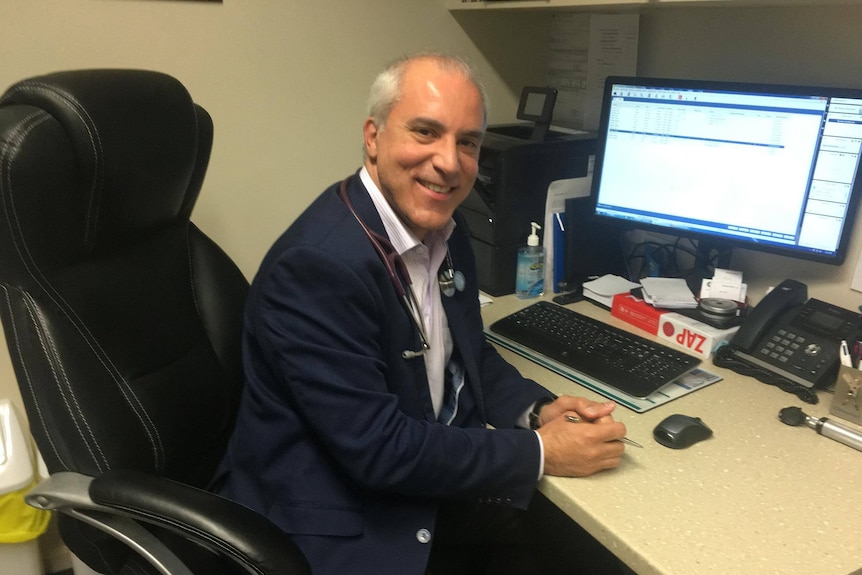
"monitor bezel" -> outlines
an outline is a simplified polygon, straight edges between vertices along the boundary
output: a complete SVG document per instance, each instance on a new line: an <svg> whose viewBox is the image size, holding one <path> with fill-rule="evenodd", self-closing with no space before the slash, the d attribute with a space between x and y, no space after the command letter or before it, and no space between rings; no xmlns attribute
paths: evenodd
<svg viewBox="0 0 862 575"><path fill-rule="evenodd" d="M682 237L720 246L724 249L742 249L785 256L798 259L836 265L844 264L854 230L858 205L862 194L862 166L857 166L857 176L850 193L845 221L835 253L821 253L750 241L692 230L667 227L648 223L636 222L596 213L597 202L603 167L603 159L607 140L611 90L616 83L661 88L702 89L720 89L730 91L857 98L862 99L862 89L819 86L691 79L627 76L609 76L605 80L596 146L596 154L590 196L592 216L594 220L605 225L612 225L622 230L641 230L659 233L675 237Z"/></svg>

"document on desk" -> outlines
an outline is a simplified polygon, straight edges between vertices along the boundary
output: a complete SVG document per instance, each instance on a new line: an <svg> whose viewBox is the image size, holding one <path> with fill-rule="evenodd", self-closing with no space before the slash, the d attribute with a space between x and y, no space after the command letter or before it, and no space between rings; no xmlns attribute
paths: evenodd
<svg viewBox="0 0 862 575"><path fill-rule="evenodd" d="M667 309L693 309L697 307L697 301L688 286L685 280L681 278L667 278L647 277L641 279L641 284L644 300L655 307Z"/></svg>
<svg viewBox="0 0 862 575"><path fill-rule="evenodd" d="M697 368L660 388L645 398L638 398L625 393L616 388L576 371L571 368L518 343L496 334L486 327L484 333L488 340L552 371L615 402L636 412L642 413L678 398L703 388L722 379L719 375Z"/></svg>
<svg viewBox="0 0 862 575"><path fill-rule="evenodd" d="M620 293L627 293L631 290L640 286L640 284L630 281L620 276L612 274L606 274L596 279L583 283L583 295L587 298L609 309L612 307L613 297Z"/></svg>

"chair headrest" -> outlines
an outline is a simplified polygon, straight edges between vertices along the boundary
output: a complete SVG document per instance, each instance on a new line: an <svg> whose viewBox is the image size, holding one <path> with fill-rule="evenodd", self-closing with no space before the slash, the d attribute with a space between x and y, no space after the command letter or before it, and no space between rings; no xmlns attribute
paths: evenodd
<svg viewBox="0 0 862 575"><path fill-rule="evenodd" d="M168 224L179 218L188 218L198 194L208 162L212 136L211 120L204 110L194 104L188 92L180 82L166 74L145 70L96 69L61 72L31 78L15 84L0 98L0 106L24 105L43 109L61 125L71 143L79 174L81 213L84 217L84 245L93 250L99 243L113 241L125 235Z"/></svg>

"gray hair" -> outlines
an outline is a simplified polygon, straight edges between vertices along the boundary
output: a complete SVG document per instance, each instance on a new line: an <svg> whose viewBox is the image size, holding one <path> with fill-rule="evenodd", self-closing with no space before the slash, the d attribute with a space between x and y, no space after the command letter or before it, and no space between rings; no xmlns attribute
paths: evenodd
<svg viewBox="0 0 862 575"><path fill-rule="evenodd" d="M472 67L463 59L457 56L431 51L424 51L402 57L388 65L377 77L371 87L368 103L368 114L373 120L378 129L383 129L391 111L402 95L402 85L405 72L411 63L418 60L427 59L435 61L441 69L462 74L466 78L475 86L480 95L483 107L483 129L486 127L489 107L488 99L485 87Z"/></svg>

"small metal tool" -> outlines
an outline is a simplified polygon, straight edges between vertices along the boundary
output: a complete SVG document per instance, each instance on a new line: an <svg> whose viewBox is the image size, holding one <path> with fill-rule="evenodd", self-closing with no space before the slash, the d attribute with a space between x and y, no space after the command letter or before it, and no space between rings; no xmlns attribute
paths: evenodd
<svg viewBox="0 0 862 575"><path fill-rule="evenodd" d="M624 437L618 440L628 445L635 446L633 447L643 448L643 446L636 442L626 437ZM575 416L569 415L565 415L566 420L573 423L588 423L583 420Z"/></svg>

